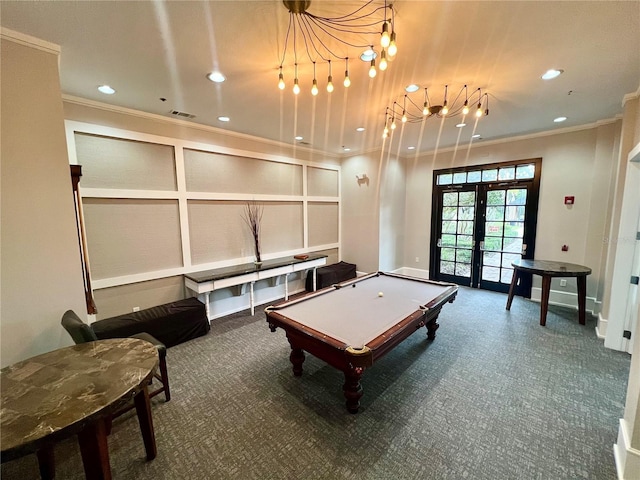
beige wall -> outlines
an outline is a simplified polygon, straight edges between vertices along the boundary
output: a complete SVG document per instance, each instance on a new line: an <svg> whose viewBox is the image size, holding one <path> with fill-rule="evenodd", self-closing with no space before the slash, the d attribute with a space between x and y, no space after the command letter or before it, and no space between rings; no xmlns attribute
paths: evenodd
<svg viewBox="0 0 640 480"><path fill-rule="evenodd" d="M180 121L172 118L146 114L132 110L129 114L123 114L124 109L112 110L102 104L95 104L78 99L65 98L64 105L64 111L65 119L78 121L154 135L197 142L265 154L280 155L284 157L335 165L339 164L339 159L332 155L267 140L263 140L248 136L200 125L194 122Z"/></svg>
<svg viewBox="0 0 640 480"><path fill-rule="evenodd" d="M32 48L3 37L1 41L1 138L1 262L0 301L1 363L3 367L29 357L71 344L71 339L60 325L61 316L67 308L86 314L71 182L66 148L58 70L58 55L54 52Z"/></svg>
<svg viewBox="0 0 640 480"><path fill-rule="evenodd" d="M342 177L341 186L342 212L342 260L356 264L357 270L363 272L376 272L379 268L379 196L381 177L381 163L380 152L355 156L343 160L341 173Z"/></svg>

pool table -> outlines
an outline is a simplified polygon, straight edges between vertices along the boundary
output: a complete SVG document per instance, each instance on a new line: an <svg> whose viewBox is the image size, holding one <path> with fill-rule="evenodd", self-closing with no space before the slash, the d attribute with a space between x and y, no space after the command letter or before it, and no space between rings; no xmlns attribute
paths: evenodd
<svg viewBox="0 0 640 480"><path fill-rule="evenodd" d="M428 340L434 340L439 325L436 321L443 306L456 298L458 287L454 285L388 273L376 272L279 304L265 308L268 325L273 333L279 327L284 330L291 347L290 359L295 376L301 376L306 351L345 373L345 382L343 387L347 410L357 414L363 392L360 380L364 370L421 327L426 326Z"/></svg>

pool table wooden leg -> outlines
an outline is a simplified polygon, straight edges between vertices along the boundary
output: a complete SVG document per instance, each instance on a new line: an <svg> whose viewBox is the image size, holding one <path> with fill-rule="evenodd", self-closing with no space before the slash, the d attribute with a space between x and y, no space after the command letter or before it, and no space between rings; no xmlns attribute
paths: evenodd
<svg viewBox="0 0 640 480"><path fill-rule="evenodd" d="M436 336L436 332L439 327L439 324L435 321L437 320L437 316L433 318L426 324L427 332L427 338L430 340L434 340Z"/></svg>
<svg viewBox="0 0 640 480"><path fill-rule="evenodd" d="M361 402L359 401L363 394L363 390L361 385L360 380L364 371L364 367L354 367L349 370L344 372L345 378L345 382L343 386L343 390L346 401L346 406L348 411L353 414L357 413Z"/></svg>
<svg viewBox="0 0 640 480"><path fill-rule="evenodd" d="M300 348L294 347L292 344L291 347L290 360L293 366L293 372L295 376L301 376L303 371L303 364L305 357L304 351Z"/></svg>

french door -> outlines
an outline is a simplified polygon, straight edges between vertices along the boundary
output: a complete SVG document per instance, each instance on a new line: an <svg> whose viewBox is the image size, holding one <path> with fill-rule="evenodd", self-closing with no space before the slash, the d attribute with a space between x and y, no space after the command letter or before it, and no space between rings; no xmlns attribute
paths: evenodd
<svg viewBox="0 0 640 480"><path fill-rule="evenodd" d="M507 293L513 273L512 262L521 258L533 258L536 228L539 169L539 162L527 161L528 170L521 169L517 176L519 164L508 164L492 165L451 172L451 183L441 178L441 173L435 171L433 206L432 239L430 273L432 279ZM531 296L531 277L520 280L516 293L520 295Z"/></svg>

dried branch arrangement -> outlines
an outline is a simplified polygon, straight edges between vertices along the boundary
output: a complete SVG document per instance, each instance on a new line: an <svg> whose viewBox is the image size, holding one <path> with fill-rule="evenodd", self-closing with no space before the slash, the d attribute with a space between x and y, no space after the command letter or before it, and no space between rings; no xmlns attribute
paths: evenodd
<svg viewBox="0 0 640 480"><path fill-rule="evenodd" d="M263 206L254 201L250 201L245 204L244 211L242 217L249 228L253 237L255 254L257 263L261 263L260 242L260 229L263 213Z"/></svg>

